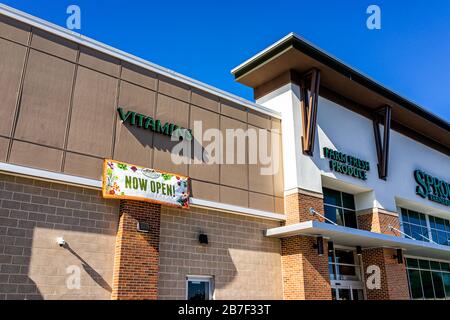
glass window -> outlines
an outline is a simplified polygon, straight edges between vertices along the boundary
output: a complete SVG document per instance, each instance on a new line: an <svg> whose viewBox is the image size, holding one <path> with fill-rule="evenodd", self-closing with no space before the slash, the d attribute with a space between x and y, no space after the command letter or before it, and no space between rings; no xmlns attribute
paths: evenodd
<svg viewBox="0 0 450 320"><path fill-rule="evenodd" d="M416 269L419 265L418 264L418 260L416 259L408 258L406 259L407 265L407 267L416 267Z"/></svg>
<svg viewBox="0 0 450 320"><path fill-rule="evenodd" d="M342 206L341 196L339 191L332 190L327 188L323 188L324 202L324 203L340 207Z"/></svg>
<svg viewBox="0 0 450 320"><path fill-rule="evenodd" d="M408 276L411 294L412 298L415 299L422 299L423 297L422 287L420 275L420 271L418 270L409 269L408 272Z"/></svg>
<svg viewBox="0 0 450 320"><path fill-rule="evenodd" d="M420 259L406 258L409 284L411 296L414 299L450 299L450 269L449 263Z"/></svg>
<svg viewBox="0 0 450 320"><path fill-rule="evenodd" d="M450 246L450 221L445 219L428 215L411 210L401 208L401 212L403 232L417 240L423 241L427 241L431 240L437 244ZM429 223L429 227L427 224L427 219Z"/></svg>
<svg viewBox="0 0 450 320"><path fill-rule="evenodd" d="M404 209L402 207L402 220L403 232L417 240L422 241L428 241L428 236L427 221L424 214L415 211Z"/></svg>
<svg viewBox="0 0 450 320"><path fill-rule="evenodd" d="M354 251L349 250L334 249L336 250L329 252L329 264L330 280L360 280L359 265L355 261Z"/></svg>
<svg viewBox="0 0 450 320"><path fill-rule="evenodd" d="M330 220L339 225L353 228L357 228L357 222L355 208L354 196L350 194L326 188L323 188L324 200L324 205L325 217Z"/></svg>
<svg viewBox="0 0 450 320"><path fill-rule="evenodd" d="M421 273L422 285L425 299L433 299L435 298L434 293L432 280L431 273L430 271L422 270Z"/></svg>
<svg viewBox="0 0 450 320"><path fill-rule="evenodd" d="M207 277L187 277L187 300L197 301L206 300L212 300L212 279Z"/></svg>
<svg viewBox="0 0 450 320"><path fill-rule="evenodd" d="M445 298L445 294L443 282L442 277L442 273L433 271L432 274L433 285L435 294L435 296L437 299L441 299Z"/></svg>
<svg viewBox="0 0 450 320"><path fill-rule="evenodd" d="M450 273L444 273L442 274L443 278L443 282L445 290L446 296L446 298L450 300Z"/></svg>
<svg viewBox="0 0 450 320"><path fill-rule="evenodd" d="M433 241L439 244L444 245L450 245L450 224L449 220L446 220L438 217L428 216L430 223L431 236Z"/></svg>
<svg viewBox="0 0 450 320"><path fill-rule="evenodd" d="M354 196L350 194L342 192L342 196L343 206L344 208L348 208L354 210L355 210Z"/></svg>

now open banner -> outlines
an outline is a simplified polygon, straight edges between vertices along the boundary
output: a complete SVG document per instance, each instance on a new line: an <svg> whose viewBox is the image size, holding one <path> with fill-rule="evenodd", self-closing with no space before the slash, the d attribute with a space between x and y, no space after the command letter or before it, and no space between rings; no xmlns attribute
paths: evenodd
<svg viewBox="0 0 450 320"><path fill-rule="evenodd" d="M122 162L106 159L104 163L102 193L104 198L127 199L143 201L169 205L184 208L189 208L189 192L188 188L189 178L185 176L159 171Z"/></svg>

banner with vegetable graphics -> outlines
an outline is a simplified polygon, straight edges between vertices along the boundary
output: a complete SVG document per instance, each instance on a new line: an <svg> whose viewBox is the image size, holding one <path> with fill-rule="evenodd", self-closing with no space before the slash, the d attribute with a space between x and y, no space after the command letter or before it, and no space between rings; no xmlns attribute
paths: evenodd
<svg viewBox="0 0 450 320"><path fill-rule="evenodd" d="M189 208L189 191L188 189L189 177L183 176L159 171L112 160L105 160L104 164L103 181L103 185L102 189L104 198L129 199L170 205L185 208Z"/></svg>

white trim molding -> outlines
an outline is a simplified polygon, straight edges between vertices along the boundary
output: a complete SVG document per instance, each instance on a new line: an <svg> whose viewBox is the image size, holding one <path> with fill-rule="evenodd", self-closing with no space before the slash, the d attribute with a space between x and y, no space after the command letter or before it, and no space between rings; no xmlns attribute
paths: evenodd
<svg viewBox="0 0 450 320"><path fill-rule="evenodd" d="M271 212L254 209L237 206L228 204L199 199L195 198L191 198L190 201L191 205L200 207L204 207L216 210L224 211L248 216L258 218L262 218L271 220L282 221L286 221L286 217L284 214L280 214Z"/></svg>
<svg viewBox="0 0 450 320"><path fill-rule="evenodd" d="M69 40L114 57L167 77L212 94L219 97L244 106L248 108L271 116L281 120L281 113L247 100L241 97L219 89L171 70L145 60L100 42L87 37L26 13L0 3L0 14L4 15L32 26Z"/></svg>
<svg viewBox="0 0 450 320"><path fill-rule="evenodd" d="M102 186L102 181L98 180L54 172L17 165L0 162L0 173L19 176L33 179L37 179L46 181L72 185L82 187L91 188L99 190ZM260 218L269 220L284 221L286 220L286 216L282 214L243 207L227 204L205 200L195 198L191 198L190 202L193 207L205 208L219 211L223 211L235 214L243 215L256 218Z"/></svg>
<svg viewBox="0 0 450 320"><path fill-rule="evenodd" d="M99 180L90 179L71 175L44 170L0 162L0 172L8 174L11 174L28 178L34 178L47 181L84 187L99 189L102 187L102 182Z"/></svg>

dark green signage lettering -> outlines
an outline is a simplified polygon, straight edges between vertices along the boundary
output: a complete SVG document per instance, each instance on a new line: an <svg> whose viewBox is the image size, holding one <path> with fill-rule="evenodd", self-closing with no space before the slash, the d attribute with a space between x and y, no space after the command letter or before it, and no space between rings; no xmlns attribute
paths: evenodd
<svg viewBox="0 0 450 320"><path fill-rule="evenodd" d="M156 181L150 180L150 184L148 179L146 179L129 176L125 176L125 188L143 191L147 191L149 186L151 192L173 197L176 196L175 191L175 186Z"/></svg>
<svg viewBox="0 0 450 320"><path fill-rule="evenodd" d="M431 201L439 203L446 206L450 206L450 183L446 182L442 180L432 176L420 170L414 170L414 177L417 184L416 189L416 194L423 198L427 198Z"/></svg>
<svg viewBox="0 0 450 320"><path fill-rule="evenodd" d="M139 127L150 130L154 132L183 139L188 141L192 140L192 133L190 129L183 128L176 125L172 123L167 122L163 124L160 120L154 119L152 117L131 111L126 112L120 107L118 107L117 110L120 118L122 122L130 121L129 122L130 125Z"/></svg>
<svg viewBox="0 0 450 320"><path fill-rule="evenodd" d="M324 147L323 150L324 157L330 159L330 169L339 173L344 174L363 180L367 180L367 173L370 169L369 162L357 158L338 151L333 150L326 147Z"/></svg>

